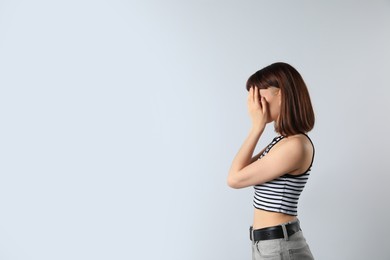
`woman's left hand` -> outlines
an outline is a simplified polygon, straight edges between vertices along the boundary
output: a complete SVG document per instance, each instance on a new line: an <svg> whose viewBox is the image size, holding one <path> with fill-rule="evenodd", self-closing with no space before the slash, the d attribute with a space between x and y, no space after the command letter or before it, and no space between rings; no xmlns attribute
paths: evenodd
<svg viewBox="0 0 390 260"><path fill-rule="evenodd" d="M252 124L252 129L260 131L264 130L266 123L267 125L268 119L268 105L264 97L261 97L259 90L257 86L254 86L250 88L248 96L248 110L251 118Z"/></svg>

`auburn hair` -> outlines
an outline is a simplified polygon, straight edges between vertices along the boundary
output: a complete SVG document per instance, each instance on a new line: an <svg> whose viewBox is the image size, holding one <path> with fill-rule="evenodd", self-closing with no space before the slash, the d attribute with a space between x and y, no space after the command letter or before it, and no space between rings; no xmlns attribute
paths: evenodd
<svg viewBox="0 0 390 260"><path fill-rule="evenodd" d="M275 123L275 131L285 136L289 136L297 134L304 134L313 129L315 121L314 113L309 93L306 85L302 77L296 69L287 63L279 62L270 65L258 71L248 78L246 85L248 92L250 88L256 86L260 89L266 89L272 86L281 89L281 105L279 117Z"/></svg>

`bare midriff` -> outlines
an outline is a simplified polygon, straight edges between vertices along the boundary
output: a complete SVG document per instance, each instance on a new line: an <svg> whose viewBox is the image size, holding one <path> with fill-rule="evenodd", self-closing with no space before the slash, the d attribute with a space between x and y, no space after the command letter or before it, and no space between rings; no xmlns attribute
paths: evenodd
<svg viewBox="0 0 390 260"><path fill-rule="evenodd" d="M255 208L254 210L254 214L253 229L259 229L267 227L275 226L288 222L296 220L296 216L294 216L282 213L274 212L267 211Z"/></svg>

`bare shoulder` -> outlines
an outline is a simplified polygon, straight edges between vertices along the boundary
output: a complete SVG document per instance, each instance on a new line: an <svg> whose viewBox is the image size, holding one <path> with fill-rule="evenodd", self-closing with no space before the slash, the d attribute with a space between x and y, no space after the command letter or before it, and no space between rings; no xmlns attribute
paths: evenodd
<svg viewBox="0 0 390 260"><path fill-rule="evenodd" d="M280 142L275 145L275 149L271 149L270 153L272 152L277 153L281 153L285 155L286 156L295 158L297 160L301 160L305 158L306 158L310 159L314 151L313 149L314 149L312 144L309 138L303 134L298 134L296 135L290 136L283 138Z"/></svg>
<svg viewBox="0 0 390 260"><path fill-rule="evenodd" d="M314 149L310 139L306 136L302 134L291 136L283 138L280 142L279 147L275 147L275 152L281 152L287 157L292 159L295 163L295 169L289 173L302 173L308 168L311 163L313 154L314 154Z"/></svg>
<svg viewBox="0 0 390 260"><path fill-rule="evenodd" d="M302 134L296 134L298 135L289 136L282 139L277 145L275 150L277 149L290 150L295 153L304 152L310 144L310 142L306 136Z"/></svg>

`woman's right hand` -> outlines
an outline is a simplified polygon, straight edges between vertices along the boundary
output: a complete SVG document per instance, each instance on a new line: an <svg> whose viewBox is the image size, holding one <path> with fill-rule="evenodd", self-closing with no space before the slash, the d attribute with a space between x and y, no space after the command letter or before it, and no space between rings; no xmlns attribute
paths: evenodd
<svg viewBox="0 0 390 260"><path fill-rule="evenodd" d="M252 129L258 131L263 131L268 121L268 105L264 97L261 97L260 92L257 86L253 86L249 89L248 100L248 110L251 118L252 124Z"/></svg>

